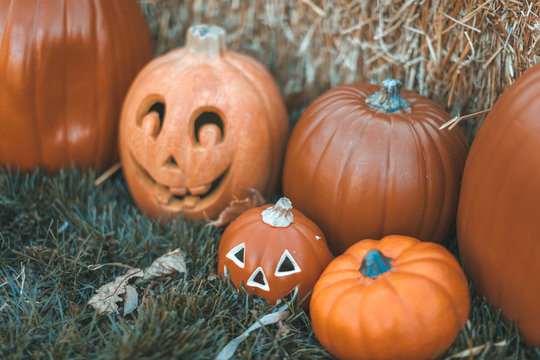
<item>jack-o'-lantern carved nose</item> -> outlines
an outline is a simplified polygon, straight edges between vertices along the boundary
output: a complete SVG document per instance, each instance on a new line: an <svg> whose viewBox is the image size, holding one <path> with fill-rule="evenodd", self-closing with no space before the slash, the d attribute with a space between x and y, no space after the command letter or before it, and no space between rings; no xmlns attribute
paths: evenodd
<svg viewBox="0 0 540 360"><path fill-rule="evenodd" d="M210 148L223 141L225 135L223 119L215 112L208 111L202 113L195 119L194 126L194 130L195 140L198 145L205 148Z"/></svg>

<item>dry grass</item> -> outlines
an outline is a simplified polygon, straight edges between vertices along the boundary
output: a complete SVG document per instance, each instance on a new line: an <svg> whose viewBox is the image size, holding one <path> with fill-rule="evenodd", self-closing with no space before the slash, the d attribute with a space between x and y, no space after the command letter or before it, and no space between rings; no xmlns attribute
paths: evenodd
<svg viewBox="0 0 540 360"><path fill-rule="evenodd" d="M198 23L215 23L227 29L229 48L252 55L266 65L274 75L285 97L290 111L301 109L322 92L335 85L359 81L378 82L387 77L394 77L402 80L406 86L432 99L450 111L452 115L466 114L490 108L501 92L525 71L536 63L540 56L540 2L531 0L458 0L454 1L418 0L288 0L284 1L272 0L199 0L189 1L167 0L139 0L147 14L156 38L158 54L183 44L185 32L190 25ZM462 124L470 140L476 132L481 118L472 118Z"/></svg>

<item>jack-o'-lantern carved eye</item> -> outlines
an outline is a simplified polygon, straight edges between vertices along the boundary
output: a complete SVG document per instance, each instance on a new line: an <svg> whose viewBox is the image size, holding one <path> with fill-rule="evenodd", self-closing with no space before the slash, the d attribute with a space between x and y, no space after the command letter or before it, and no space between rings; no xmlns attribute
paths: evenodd
<svg viewBox="0 0 540 360"><path fill-rule="evenodd" d="M225 134L224 123L221 116L216 112L210 111L203 112L195 118L193 129L194 133L194 140L196 145L208 148L218 144L224 140Z"/></svg>
<svg viewBox="0 0 540 360"><path fill-rule="evenodd" d="M270 287L267 279L263 269L259 266L251 275L246 284L246 285L259 288L266 291L270 291Z"/></svg>
<svg viewBox="0 0 540 360"><path fill-rule="evenodd" d="M281 257L276 269L275 274L278 277L290 275L301 271L300 267L289 252L289 251L285 249Z"/></svg>
<svg viewBox="0 0 540 360"><path fill-rule="evenodd" d="M237 265L241 268L244 268L245 264L245 243L242 243L234 247L227 253L226 257L230 259Z"/></svg>
<svg viewBox="0 0 540 360"><path fill-rule="evenodd" d="M143 131L154 139L156 139L162 129L165 116L165 105L164 100L160 99L150 103L150 105L143 115L140 119L138 124L143 130Z"/></svg>

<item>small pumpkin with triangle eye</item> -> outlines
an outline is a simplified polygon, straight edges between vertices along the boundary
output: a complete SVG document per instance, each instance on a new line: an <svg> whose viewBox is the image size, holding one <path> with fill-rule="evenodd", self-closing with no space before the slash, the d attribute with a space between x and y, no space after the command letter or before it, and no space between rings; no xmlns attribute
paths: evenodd
<svg viewBox="0 0 540 360"><path fill-rule="evenodd" d="M319 227L299 211L293 208L289 198L280 198L275 205L267 205L246 211L232 222L225 231L220 242L218 254L218 273L229 277L236 287L244 287L248 292L264 298L272 305L280 302L282 298L289 299L296 297L304 307L308 306L310 292L322 272L332 259L325 237Z"/></svg>

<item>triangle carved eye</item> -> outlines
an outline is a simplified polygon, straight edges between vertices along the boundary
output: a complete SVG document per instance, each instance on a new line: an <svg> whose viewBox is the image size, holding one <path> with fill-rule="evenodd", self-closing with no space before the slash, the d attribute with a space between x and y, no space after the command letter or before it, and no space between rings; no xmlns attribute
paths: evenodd
<svg viewBox="0 0 540 360"><path fill-rule="evenodd" d="M299 266L292 256L288 251L289 250L284 250L276 269L275 274L277 277L290 275L294 273L300 272L301 270Z"/></svg>
<svg viewBox="0 0 540 360"><path fill-rule="evenodd" d="M227 253L226 257L230 259L241 268L244 268L245 264L245 258L244 260L245 250L245 243L242 243L234 247Z"/></svg>
<svg viewBox="0 0 540 360"><path fill-rule="evenodd" d="M246 284L247 285L253 287L257 287L268 292L270 289L266 276L263 271L262 267L258 267L251 275Z"/></svg>

